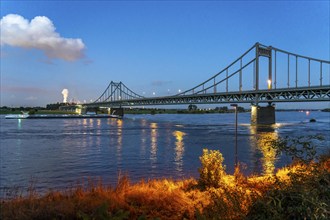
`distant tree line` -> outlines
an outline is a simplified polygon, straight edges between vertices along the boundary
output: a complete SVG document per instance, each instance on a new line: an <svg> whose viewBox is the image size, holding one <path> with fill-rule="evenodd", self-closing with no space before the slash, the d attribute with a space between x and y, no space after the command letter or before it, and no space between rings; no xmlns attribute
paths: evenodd
<svg viewBox="0 0 330 220"><path fill-rule="evenodd" d="M194 113L194 112L198 112L215 113L226 113L235 111L233 109L229 109L227 106L221 107L215 107L214 109L208 108L210 109L198 109L197 105L191 104L188 106L188 111ZM242 107L238 106L237 109L238 112L245 112L246 110Z"/></svg>
<svg viewBox="0 0 330 220"><path fill-rule="evenodd" d="M13 107L3 106L0 108L1 110L14 111L18 111L16 110L23 111L29 111L33 109L37 111L38 110L45 110L45 107L21 107L23 106L19 107Z"/></svg>
<svg viewBox="0 0 330 220"><path fill-rule="evenodd" d="M47 110L60 110L58 109L62 106L74 105L77 103L60 103L59 102L55 103L47 104L46 107Z"/></svg>
<svg viewBox="0 0 330 220"><path fill-rule="evenodd" d="M59 110L59 107L62 106L73 105L77 103L60 103L59 102L55 103L47 104L46 107L39 107L41 106L33 107L22 107L24 106L16 107L12 107L4 106L0 107L1 110L6 111L28 111L32 110L36 111L41 110Z"/></svg>
<svg viewBox="0 0 330 220"><path fill-rule="evenodd" d="M234 112L234 108L228 108L227 106L221 107L216 107L212 109L211 108L207 108L201 109L203 108L198 108L198 106L193 104L191 104L185 109L169 109L149 108L125 108L125 113L128 114L194 114L215 113L230 113ZM242 107L238 107L238 112L246 112L246 110Z"/></svg>

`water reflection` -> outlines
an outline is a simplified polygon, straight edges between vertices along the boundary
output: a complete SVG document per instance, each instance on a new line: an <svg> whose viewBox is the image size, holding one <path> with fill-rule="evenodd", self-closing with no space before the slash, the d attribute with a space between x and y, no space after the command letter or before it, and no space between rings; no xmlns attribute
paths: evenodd
<svg viewBox="0 0 330 220"><path fill-rule="evenodd" d="M94 146L93 137L93 131L92 129L88 129L89 128L93 128L93 119L89 119L88 121L87 119L86 126L87 124L86 128L88 128L84 131L87 131L85 132L88 143L88 146Z"/></svg>
<svg viewBox="0 0 330 220"><path fill-rule="evenodd" d="M20 160L22 155L21 154L21 144L22 142L20 138L17 138L17 141L16 146L18 150L16 152L17 157L15 157L19 160ZM20 130L21 130L22 126L22 119L18 119L17 129Z"/></svg>
<svg viewBox="0 0 330 220"><path fill-rule="evenodd" d="M109 135L109 145L111 148L112 150L112 146L118 145L116 144L117 140L115 136L117 136L117 120L111 119L111 118L107 120L107 123L108 127L106 127L111 129L108 129Z"/></svg>
<svg viewBox="0 0 330 220"><path fill-rule="evenodd" d="M276 151L271 146L270 141L277 140L278 138L278 134L276 130L277 126L275 125L265 126L257 125L253 125L255 126L250 126L250 130L252 142L255 146L255 151L256 151L254 155L255 157L254 159L256 163L254 169L254 170L257 174L259 171L258 161L260 160L262 164L263 174L267 175L271 175L274 173L275 169L275 163L277 160L276 155ZM257 153L261 152L261 155Z"/></svg>
<svg viewBox="0 0 330 220"><path fill-rule="evenodd" d="M118 161L121 161L122 154L121 156L122 148L122 135L123 131L122 133L123 125L123 120L119 119L117 121L117 155Z"/></svg>
<svg viewBox="0 0 330 220"><path fill-rule="evenodd" d="M147 138L146 129L145 129L147 126L147 121L144 119L142 119L141 122L141 154L144 155L145 155L146 151L146 142Z"/></svg>
<svg viewBox="0 0 330 220"><path fill-rule="evenodd" d="M97 119L96 122L97 126L96 127L96 146L98 149L99 151L101 148L101 119Z"/></svg>
<svg viewBox="0 0 330 220"><path fill-rule="evenodd" d="M22 120L20 119L18 119L18 129L19 131L22 127Z"/></svg>
<svg viewBox="0 0 330 220"><path fill-rule="evenodd" d="M157 131L158 126L157 123L152 123L150 124L151 132L151 151L150 158L153 163L152 168L156 168L154 164L157 160L157 146L158 130Z"/></svg>
<svg viewBox="0 0 330 220"><path fill-rule="evenodd" d="M175 146L176 144L175 151L175 162L177 171L182 172L183 170L183 162L184 146L183 137L187 134L185 133L177 130L172 133L173 135L176 139Z"/></svg>

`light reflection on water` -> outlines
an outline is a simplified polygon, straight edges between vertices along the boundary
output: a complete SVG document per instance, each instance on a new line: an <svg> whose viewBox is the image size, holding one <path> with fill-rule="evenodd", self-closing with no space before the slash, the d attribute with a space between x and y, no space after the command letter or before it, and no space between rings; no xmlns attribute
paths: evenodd
<svg viewBox="0 0 330 220"><path fill-rule="evenodd" d="M204 147L214 150L220 150L224 157L228 172L233 173L234 155L235 119L233 114L210 114L205 115L127 115L123 120L111 119L84 119L28 120L5 120L1 117L1 131L0 156L1 162L0 189L11 186L27 186L31 177L36 177L38 189L45 190L49 188L65 188L84 178L96 178L101 177L105 183L115 184L119 171L127 173L133 182L141 179L169 177L176 178L191 177L198 177L199 158ZM239 125L238 130L238 161L247 165L246 174L257 173L272 174L276 168L284 165L288 162L286 158L276 158L275 153L267 144L267 140L275 140L281 137L290 136L313 135L319 134L324 136L325 140L319 147L320 152L328 147L330 142L330 114L321 112L311 112L307 115L299 112L276 112L277 124L270 127L258 127L249 125L250 117L249 113L238 114ZM309 118L315 118L317 123L309 123Z"/></svg>
<svg viewBox="0 0 330 220"><path fill-rule="evenodd" d="M118 119L117 122L117 137L116 135L117 139L117 155L116 153L117 157L118 163L121 163L122 159L122 139L123 139L122 135L123 121L122 119Z"/></svg>
<svg viewBox="0 0 330 220"><path fill-rule="evenodd" d="M256 163L261 162L262 170L262 174L270 175L274 173L275 169L275 162L279 159L277 158L276 157L276 153L275 149L271 146L270 142L278 140L278 134L276 131L276 127L277 129L278 125L266 126L259 126L253 125L255 126L249 126L250 128L250 134L251 134L250 138L252 145L252 150L261 152L261 158L256 157L255 160ZM258 164L252 168L255 173L259 173L259 168Z"/></svg>
<svg viewBox="0 0 330 220"><path fill-rule="evenodd" d="M184 142L183 140L186 133L177 130L173 132L173 136L174 135L176 139L175 146L175 159L176 169L178 172L182 172L183 170L183 162L184 146Z"/></svg>
<svg viewBox="0 0 330 220"><path fill-rule="evenodd" d="M151 123L150 125L150 129L151 133L150 134L151 140L151 144L150 159L152 163L151 168L154 169L158 166L156 166L157 158L157 140L158 136L157 123Z"/></svg>

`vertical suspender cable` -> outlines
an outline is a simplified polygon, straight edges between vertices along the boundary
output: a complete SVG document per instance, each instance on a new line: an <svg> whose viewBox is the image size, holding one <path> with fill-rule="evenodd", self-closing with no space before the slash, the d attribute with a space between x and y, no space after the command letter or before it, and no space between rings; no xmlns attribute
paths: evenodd
<svg viewBox="0 0 330 220"><path fill-rule="evenodd" d="M308 86L309 88L311 83L310 82L310 59L308 59Z"/></svg>
<svg viewBox="0 0 330 220"><path fill-rule="evenodd" d="M290 54L288 54L288 70L287 83L288 89L290 86Z"/></svg>
<svg viewBox="0 0 330 220"><path fill-rule="evenodd" d="M275 59L274 63L275 61L274 72L275 76L274 77L274 86L276 90L277 79L276 76L276 58L277 52L275 49Z"/></svg>
<svg viewBox="0 0 330 220"><path fill-rule="evenodd" d="M239 80L239 90L241 93L242 89L242 57L240 60L240 65Z"/></svg>
<svg viewBox="0 0 330 220"><path fill-rule="evenodd" d="M216 90L216 86L215 83L216 85L216 80L214 76L214 93L218 92Z"/></svg>
<svg viewBox="0 0 330 220"><path fill-rule="evenodd" d="M256 47L256 55L255 59L256 57L255 74L255 90L259 90L259 44L257 44Z"/></svg>
<svg viewBox="0 0 330 220"><path fill-rule="evenodd" d="M298 58L296 55L296 76L295 85L297 89L298 86Z"/></svg>
<svg viewBox="0 0 330 220"><path fill-rule="evenodd" d="M272 47L268 47L269 51L268 64L268 89L272 89L273 78L272 75Z"/></svg>
<svg viewBox="0 0 330 220"><path fill-rule="evenodd" d="M228 67L226 70L226 92L228 92Z"/></svg>
<svg viewBox="0 0 330 220"><path fill-rule="evenodd" d="M256 89L255 80L256 66L256 61L254 61L253 64L253 88Z"/></svg>
<svg viewBox="0 0 330 220"><path fill-rule="evenodd" d="M322 86L322 62L320 62L320 86Z"/></svg>

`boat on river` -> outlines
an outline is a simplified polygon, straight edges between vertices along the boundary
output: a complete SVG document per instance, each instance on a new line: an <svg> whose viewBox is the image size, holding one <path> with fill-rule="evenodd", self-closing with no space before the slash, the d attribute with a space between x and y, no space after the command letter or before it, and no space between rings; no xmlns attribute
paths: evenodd
<svg viewBox="0 0 330 220"><path fill-rule="evenodd" d="M29 117L29 116L28 112L22 112L22 114L13 114L7 115L6 114L5 119L25 119Z"/></svg>

